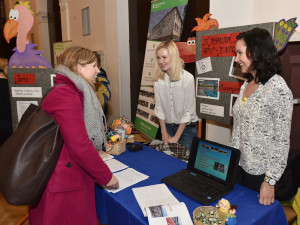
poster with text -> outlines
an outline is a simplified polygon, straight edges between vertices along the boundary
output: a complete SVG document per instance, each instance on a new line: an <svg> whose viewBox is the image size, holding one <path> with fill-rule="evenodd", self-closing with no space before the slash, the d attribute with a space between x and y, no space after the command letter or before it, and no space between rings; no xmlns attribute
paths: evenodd
<svg viewBox="0 0 300 225"><path fill-rule="evenodd" d="M57 60L60 55L68 48L72 46L72 41L65 41L61 42L56 42L53 44L54 58L54 67L58 66L57 65Z"/></svg>
<svg viewBox="0 0 300 225"><path fill-rule="evenodd" d="M135 127L141 132L150 138L155 140L159 125L159 120L154 113L155 105L153 83L153 76L156 64L156 48L162 41L170 39L175 41L179 41L181 36L186 8L188 0L157 0L151 2L151 9L147 40L141 84L136 114Z"/></svg>

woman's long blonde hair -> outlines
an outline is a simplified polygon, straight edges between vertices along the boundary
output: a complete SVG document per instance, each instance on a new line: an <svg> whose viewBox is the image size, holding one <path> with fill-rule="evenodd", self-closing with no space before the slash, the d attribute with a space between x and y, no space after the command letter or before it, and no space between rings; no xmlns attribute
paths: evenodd
<svg viewBox="0 0 300 225"><path fill-rule="evenodd" d="M78 64L82 66L96 62L98 64L99 64L96 54L92 51L86 48L81 47L77 46L73 46L65 50L59 57L57 62L67 67L73 72L79 76L83 78L95 89L95 88L94 84L85 79L77 70L77 66ZM99 67L101 65L96 65Z"/></svg>
<svg viewBox="0 0 300 225"><path fill-rule="evenodd" d="M170 55L171 59L171 67L170 71L168 75L169 75L171 81L175 81L180 80L180 74L182 70L184 67L184 63L182 59L180 57L179 52L177 46L173 40L168 40L159 44L157 48L156 49L156 55L159 49L165 48L167 49ZM156 68L154 74L154 81L156 81L159 79L164 79L165 73L166 72L163 72L157 62L156 64Z"/></svg>

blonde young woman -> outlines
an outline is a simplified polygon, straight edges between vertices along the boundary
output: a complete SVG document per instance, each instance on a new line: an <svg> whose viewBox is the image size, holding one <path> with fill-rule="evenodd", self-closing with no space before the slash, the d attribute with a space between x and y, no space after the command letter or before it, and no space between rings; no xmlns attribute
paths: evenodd
<svg viewBox="0 0 300 225"><path fill-rule="evenodd" d="M196 114L195 84L193 75L183 69L184 67L184 61L180 58L178 49L174 41L169 40L161 43L156 49L157 65L154 77L155 108L156 115L159 119L162 139L165 143L175 143L179 142L189 150L190 148L193 137L197 136L198 132L197 124L198 118Z"/></svg>
<svg viewBox="0 0 300 225"><path fill-rule="evenodd" d="M106 185L108 188L117 189L119 185L118 181L107 166L99 156L97 150L101 148L105 138L103 120L104 114L94 90L94 84L99 70L96 55L91 51L81 47L72 47L68 49L59 57L55 80L56 84L64 84L57 87L48 94L42 105L43 110L51 116L55 118L59 125L64 142L61 154L55 169L47 185L39 204L35 207L31 207L29 211L29 225L81 224L98 225L96 213L94 188L95 182L101 185Z"/></svg>

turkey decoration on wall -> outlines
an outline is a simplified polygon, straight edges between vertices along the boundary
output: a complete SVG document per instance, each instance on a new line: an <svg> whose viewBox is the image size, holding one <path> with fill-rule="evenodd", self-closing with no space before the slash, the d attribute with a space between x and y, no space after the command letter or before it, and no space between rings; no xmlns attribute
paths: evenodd
<svg viewBox="0 0 300 225"><path fill-rule="evenodd" d="M176 44L178 48L180 56L183 60L186 64L187 63L195 62L196 58L196 38L194 37L189 37L186 42L176 42ZM209 17L213 14L208 13L203 16L203 19L199 18L194 18L197 22L197 26L194 27L190 32L207 30L214 29L218 29L219 27L218 21Z"/></svg>
<svg viewBox="0 0 300 225"><path fill-rule="evenodd" d="M4 36L7 42L9 43L10 39L17 36L16 41L16 47L12 50L16 53L14 53L9 60L9 68L52 68L51 64L43 57L40 55L44 53L35 49L36 45L27 41L27 36L33 25L34 21L33 12L30 8L30 1L21 2L23 1L17 1L13 9L11 9L9 15L9 19L6 23L3 30Z"/></svg>
<svg viewBox="0 0 300 225"><path fill-rule="evenodd" d="M203 19L199 18L195 18L195 19L197 22L197 26L194 27L191 31L191 32L196 31L200 31L214 29L218 29L219 27L218 21L214 19L213 19L209 17L213 14L209 13L208 13L203 16Z"/></svg>

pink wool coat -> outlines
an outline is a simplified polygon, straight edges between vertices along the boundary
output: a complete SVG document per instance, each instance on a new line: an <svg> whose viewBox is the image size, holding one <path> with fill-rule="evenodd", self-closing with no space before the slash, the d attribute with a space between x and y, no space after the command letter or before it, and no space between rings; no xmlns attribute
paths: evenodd
<svg viewBox="0 0 300 225"><path fill-rule="evenodd" d="M60 126L61 134L64 140L64 144L62 150L59 160L40 201L37 206L29 209L29 225L98 225L95 203L95 194L94 189L95 181L101 185L105 185L110 181L112 174L110 170L98 154L91 141L89 140L84 121L83 106L83 94L69 78L58 74L55 80L57 84L61 83L66 84L57 87L49 93L41 106L50 116L54 117Z"/></svg>

